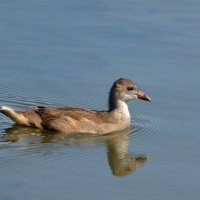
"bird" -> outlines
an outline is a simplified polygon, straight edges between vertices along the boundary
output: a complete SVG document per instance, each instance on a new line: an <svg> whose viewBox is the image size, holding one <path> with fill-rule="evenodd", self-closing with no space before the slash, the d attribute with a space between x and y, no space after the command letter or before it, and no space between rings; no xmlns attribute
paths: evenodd
<svg viewBox="0 0 200 200"><path fill-rule="evenodd" d="M18 125L27 126L46 130L60 132L67 134L78 133L105 134L125 129L131 126L131 116L129 111L127 102L130 100L134 100L139 99L147 101L151 101L150 97L140 90L134 81L126 78L120 78L114 82L111 88L109 93L108 104L108 110L104 111L99 111L80 108L74 107L45 107L39 106L35 108L24 110L15 110L7 106L0 106L0 112L8 117Z"/></svg>

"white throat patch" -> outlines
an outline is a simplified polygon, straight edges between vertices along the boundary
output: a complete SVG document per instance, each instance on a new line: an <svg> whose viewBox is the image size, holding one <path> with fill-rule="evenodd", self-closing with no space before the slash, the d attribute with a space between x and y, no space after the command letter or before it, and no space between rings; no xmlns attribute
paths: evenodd
<svg viewBox="0 0 200 200"><path fill-rule="evenodd" d="M118 108L121 112L122 115L128 118L130 118L130 113L129 112L127 103L123 101L119 100L118 99L117 105L118 103Z"/></svg>

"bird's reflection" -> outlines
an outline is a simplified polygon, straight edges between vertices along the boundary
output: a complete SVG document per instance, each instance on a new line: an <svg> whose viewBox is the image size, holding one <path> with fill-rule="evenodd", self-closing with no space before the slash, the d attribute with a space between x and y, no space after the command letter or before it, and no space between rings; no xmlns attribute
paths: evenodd
<svg viewBox="0 0 200 200"><path fill-rule="evenodd" d="M108 162L112 171L113 175L120 176L125 176L130 174L134 172L136 169L144 164L148 157L145 154L141 155L136 155L129 153L128 152L129 132L130 134L129 130L126 130L118 132L116 136L112 138L108 138L104 141L106 141L107 152Z"/></svg>
<svg viewBox="0 0 200 200"><path fill-rule="evenodd" d="M48 131L42 131L38 129L29 128L16 125L12 127L5 130L5 134L1 135L1 143L18 143L22 142L28 144L56 143L68 145L83 145L88 143L103 142L106 147L107 153L107 159L113 175L118 176L124 176L128 175L132 173L146 162L148 158L145 154L140 155L136 155L128 152L128 146L130 133L130 129L128 129L101 136L96 136L88 134L89 135L82 134L68 135L60 133L53 132L49 133Z"/></svg>

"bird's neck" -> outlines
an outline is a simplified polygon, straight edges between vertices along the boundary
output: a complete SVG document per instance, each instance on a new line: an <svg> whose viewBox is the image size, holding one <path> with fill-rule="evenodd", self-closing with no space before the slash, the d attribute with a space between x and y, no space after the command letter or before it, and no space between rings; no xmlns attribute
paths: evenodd
<svg viewBox="0 0 200 200"><path fill-rule="evenodd" d="M119 118L123 120L128 120L129 122L130 118L130 115L127 103L126 102L121 100L117 98L115 97L117 96L112 95L111 97L110 95L109 102L109 112L113 113L117 119L118 118Z"/></svg>
<svg viewBox="0 0 200 200"><path fill-rule="evenodd" d="M125 118L128 118L129 120L130 116L130 115L127 103L121 100L117 100L116 102L116 106L114 110L113 111L118 114Z"/></svg>

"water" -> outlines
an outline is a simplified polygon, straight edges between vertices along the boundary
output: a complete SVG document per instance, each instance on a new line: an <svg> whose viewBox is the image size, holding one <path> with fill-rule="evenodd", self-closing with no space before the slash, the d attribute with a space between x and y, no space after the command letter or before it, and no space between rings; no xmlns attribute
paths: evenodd
<svg viewBox="0 0 200 200"><path fill-rule="evenodd" d="M38 105L49 106L75 106L101 110L107 108L107 93L114 80L120 77L126 77L134 80L152 99L151 103L139 101L130 103L129 107L132 115L132 126L130 131L125 131L102 137L96 137L76 135L70 136L49 134L43 131L27 128L15 127L10 120L0 114L0 200L46 199L134 199L179 199L184 200L192 198L197 200L200 196L199 187L199 154L200 150L199 141L199 104L200 100L199 89L200 81L199 77L200 29L199 25L200 15L200 2L196 0L186 1L129 0L91 1L63 1L37 0L33 1L15 0L1 0L0 5L0 105L7 105L17 109L27 109Z"/></svg>

